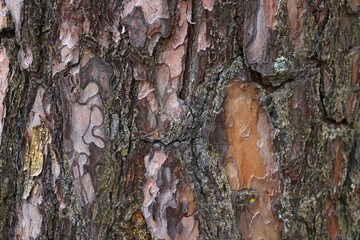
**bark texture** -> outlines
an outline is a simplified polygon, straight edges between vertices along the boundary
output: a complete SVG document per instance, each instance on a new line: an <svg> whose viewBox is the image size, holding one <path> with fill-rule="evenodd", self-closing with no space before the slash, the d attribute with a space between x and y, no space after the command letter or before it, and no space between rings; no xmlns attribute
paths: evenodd
<svg viewBox="0 0 360 240"><path fill-rule="evenodd" d="M359 117L360 43L360 0L110 0L106 1L84 0L0 0L0 239L272 239L360 239L360 121Z"/></svg>

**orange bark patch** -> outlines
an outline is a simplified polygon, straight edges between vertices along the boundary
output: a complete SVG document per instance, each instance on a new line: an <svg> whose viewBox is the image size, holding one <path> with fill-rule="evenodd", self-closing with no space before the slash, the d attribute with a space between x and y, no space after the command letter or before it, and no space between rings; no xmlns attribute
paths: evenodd
<svg viewBox="0 0 360 240"><path fill-rule="evenodd" d="M327 218L326 229L328 233L329 239L334 240L337 236L339 232L339 225L338 218L336 214L336 207L334 203L329 199L327 199L325 203L325 207Z"/></svg>
<svg viewBox="0 0 360 240"><path fill-rule="evenodd" d="M227 139L230 146L227 153L226 167L228 170L228 174L230 185L232 190L238 190L244 188L249 188L252 177L256 177L261 178L265 176L265 169L264 160L260 154L258 146L261 143L259 135L257 131L257 127L259 104L256 100L259 91L253 86L249 84L240 84L234 83L229 85L224 107L226 120L226 129ZM238 175L235 177L231 174Z"/></svg>
<svg viewBox="0 0 360 240"><path fill-rule="evenodd" d="M227 87L227 94L224 105L226 121L225 126L229 148L226 155L225 166L228 179L232 191L247 191L244 189L250 189L255 190L258 194L258 198L255 203L252 201L247 210L235 205L235 209L238 223L238 227L244 239L280 239L283 231L283 224L278 218L276 212L273 211L274 205L278 202L279 194L278 166L272 145L273 131L272 127L265 112L258 102L259 92L255 85L246 83L241 84L233 80Z"/></svg>
<svg viewBox="0 0 360 240"><path fill-rule="evenodd" d="M138 222L143 220L144 218L143 214L139 211L135 212L132 216L131 220L134 222Z"/></svg>

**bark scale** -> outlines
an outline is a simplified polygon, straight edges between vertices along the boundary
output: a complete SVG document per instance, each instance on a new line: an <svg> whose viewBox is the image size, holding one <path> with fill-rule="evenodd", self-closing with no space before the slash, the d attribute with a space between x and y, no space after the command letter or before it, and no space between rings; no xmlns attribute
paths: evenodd
<svg viewBox="0 0 360 240"><path fill-rule="evenodd" d="M242 239L357 239L360 235L358 227L360 218L359 129L360 0L254 0L204 0L200 1L150 0L103 1L81 0L0 0L0 17L0 239Z"/></svg>

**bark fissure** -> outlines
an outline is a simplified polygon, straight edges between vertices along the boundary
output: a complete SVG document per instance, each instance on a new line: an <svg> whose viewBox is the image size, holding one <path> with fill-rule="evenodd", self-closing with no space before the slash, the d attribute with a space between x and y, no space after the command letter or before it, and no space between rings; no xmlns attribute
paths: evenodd
<svg viewBox="0 0 360 240"><path fill-rule="evenodd" d="M355 239L359 238L360 178L358 166L359 158L360 4L358 0L341 1L329 0L259 0L253 1L221 0L111 0L107 1L57 0L52 2L40 0L0 0L0 239L278 239L304 239L308 238Z"/></svg>

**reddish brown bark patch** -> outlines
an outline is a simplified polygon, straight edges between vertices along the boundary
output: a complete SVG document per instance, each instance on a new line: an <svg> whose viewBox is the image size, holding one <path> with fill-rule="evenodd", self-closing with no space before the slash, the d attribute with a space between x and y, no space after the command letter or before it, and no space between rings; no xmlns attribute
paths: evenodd
<svg viewBox="0 0 360 240"><path fill-rule="evenodd" d="M360 75L359 69L360 61L360 52L357 52L354 57L353 64L351 79L351 87L353 91L351 91L348 99L347 106L347 121L351 123L354 117L354 111L355 113L358 97L358 92L356 88L358 87Z"/></svg>
<svg viewBox="0 0 360 240"><path fill-rule="evenodd" d="M338 217L336 214L336 206L333 201L332 201L329 199L327 199L325 203L325 208L327 220L326 225L326 229L328 233L329 239L333 240L336 239L337 236L339 232L339 227Z"/></svg>
<svg viewBox="0 0 360 240"><path fill-rule="evenodd" d="M350 7L353 12L356 13L359 11L360 7L360 0L351 0L349 4Z"/></svg>
<svg viewBox="0 0 360 240"><path fill-rule="evenodd" d="M264 8L266 20L266 25L274 31L276 27L277 23L276 15L278 8L278 4L279 0L264 0Z"/></svg>
<svg viewBox="0 0 360 240"><path fill-rule="evenodd" d="M8 26L7 23L7 16L6 16L8 13L8 9L5 4L2 0L0 0L0 12L3 14L0 14L0 31Z"/></svg>
<svg viewBox="0 0 360 240"><path fill-rule="evenodd" d="M334 186L339 186L340 182L341 182L341 178L343 174L343 167L344 159L342 154L341 145L342 141L341 139L337 139L334 145L334 148L336 156L334 165L333 170L333 175L332 182Z"/></svg>
<svg viewBox="0 0 360 240"><path fill-rule="evenodd" d="M7 56L6 50L3 46L0 49L0 143L1 141L1 136L3 128L3 120L5 109L4 103L8 87L8 76L10 68L9 67L9 60Z"/></svg>
<svg viewBox="0 0 360 240"><path fill-rule="evenodd" d="M176 160L170 154L170 152L165 152L163 149L157 150L152 149L149 154L144 157L144 162L146 170L144 177L144 185L143 189L144 199L142 205L142 212L152 236L155 239L199 239L198 222L195 218L194 214L195 210L194 197L194 188L193 184L181 180L183 175Z"/></svg>
<svg viewBox="0 0 360 240"><path fill-rule="evenodd" d="M291 30L290 31L290 38L294 39L294 43L295 51L299 52L300 51L301 51L304 45L304 32L302 31L303 27L303 23L305 18L306 10L306 2L308 1L302 1L300 2L296 0L287 0L286 2L288 14L287 19L288 22Z"/></svg>
<svg viewBox="0 0 360 240"><path fill-rule="evenodd" d="M200 24L200 26L198 38L198 45L197 52L200 52L202 50L206 50L206 48L210 47L211 43L208 38L207 33L208 33L207 28L207 23L206 21L202 21Z"/></svg>
<svg viewBox="0 0 360 240"><path fill-rule="evenodd" d="M144 46L146 41L146 37L147 25L143 15L143 10L142 12L141 7L136 7L131 15L129 15L124 19L123 23L130 28L130 43L135 46L138 47L142 47Z"/></svg>
<svg viewBox="0 0 360 240"><path fill-rule="evenodd" d="M123 14L124 18L123 23L124 25L128 26L130 33L130 43L137 47L143 47L147 48L149 56L153 54L153 50L160 38L164 37L168 34L170 21L169 20L170 16L169 9L167 1L163 0L155 0L151 1L143 0L136 1L125 1L124 5Z"/></svg>
<svg viewBox="0 0 360 240"><path fill-rule="evenodd" d="M244 23L244 51L245 59L248 65L258 72L264 75L273 74L275 73L274 64L276 53L276 48L268 47L275 43L277 33L274 29L277 23L275 15L276 15L277 8L276 1L266 0L255 0L247 5L246 16Z"/></svg>
<svg viewBox="0 0 360 240"><path fill-rule="evenodd" d="M125 185L124 185L126 193L127 192L134 191L134 186L137 186L141 180L142 177L145 171L144 165L142 161L143 161L142 155L138 154L134 157L134 161L131 162L130 165L127 170L125 176Z"/></svg>
<svg viewBox="0 0 360 240"><path fill-rule="evenodd" d="M173 26L173 31L169 38L164 41L164 47L157 52L156 57L156 66L150 66L142 62L141 58L134 55L130 57L134 64L134 77L137 81L138 85L137 102L137 108L139 113L135 120L135 122L141 138L145 138L151 141L163 139L166 135L172 122L180 122L180 118L184 118L188 111L178 96L182 86L182 75L184 71L184 67L187 45L188 22L191 18L191 4L181 1L177 7L178 11L176 18L179 23ZM157 72L155 79L149 79L153 71ZM152 36L148 35L148 39Z"/></svg>

